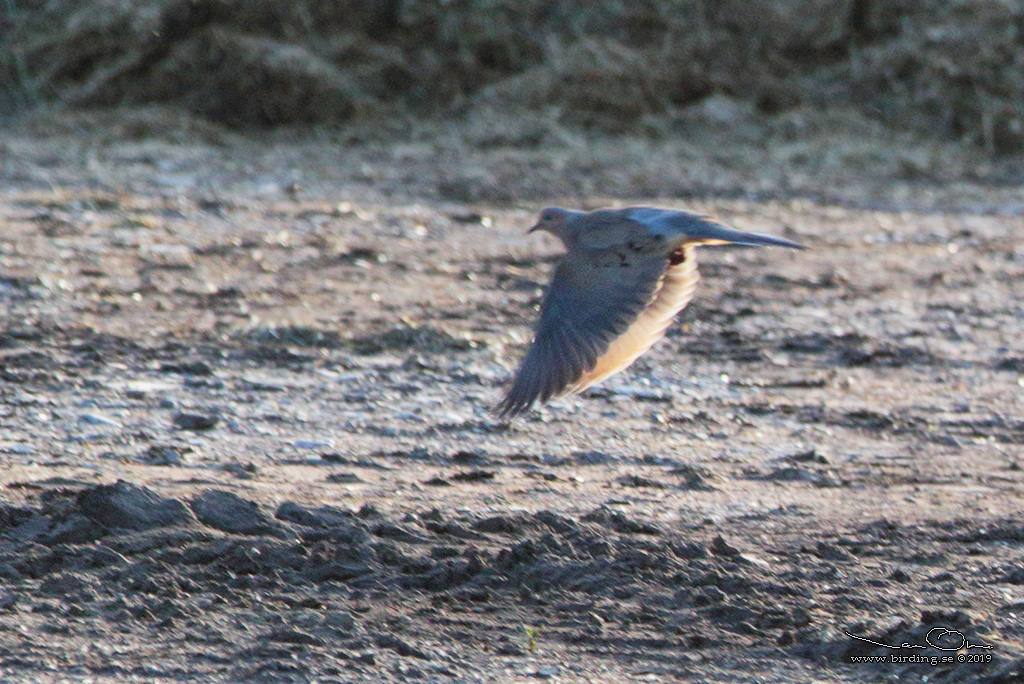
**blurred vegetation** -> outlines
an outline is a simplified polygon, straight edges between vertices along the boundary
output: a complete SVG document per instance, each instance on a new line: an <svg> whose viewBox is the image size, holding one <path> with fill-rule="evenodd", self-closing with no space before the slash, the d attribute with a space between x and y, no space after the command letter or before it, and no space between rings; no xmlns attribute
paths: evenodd
<svg viewBox="0 0 1024 684"><path fill-rule="evenodd" d="M163 103L236 128L420 118L499 117L503 126L524 128L497 136L515 145L531 139L530 127L551 124L615 133L641 129L654 121L684 121L688 107L726 108L715 115L727 121L737 106L768 116L798 108L850 109L893 128L949 140L965 140L997 155L1024 151L1024 5L1008 0L621 0L598 4L576 0L114 0L5 0L0 6L0 109L9 113L42 104L82 108Z"/></svg>

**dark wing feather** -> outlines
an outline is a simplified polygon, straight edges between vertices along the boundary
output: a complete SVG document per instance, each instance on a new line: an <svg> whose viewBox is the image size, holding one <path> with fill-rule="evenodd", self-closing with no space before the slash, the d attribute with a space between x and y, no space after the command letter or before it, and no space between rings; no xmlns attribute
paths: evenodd
<svg viewBox="0 0 1024 684"><path fill-rule="evenodd" d="M669 264L669 257L663 248L646 249L635 243L610 248L569 252L559 264L541 305L541 313L533 342L516 375L510 390L497 409L502 416L513 416L526 410L536 401L543 402L568 390L583 388L580 384L595 367L617 338L627 332L640 319L645 309L654 301Z"/></svg>
<svg viewBox="0 0 1024 684"><path fill-rule="evenodd" d="M686 246L678 249L671 257L669 265L659 283L652 298L629 328L617 337L601 355L594 367L585 372L567 391L578 392L626 368L664 336L666 330L674 318L692 299L699 279L694 247Z"/></svg>

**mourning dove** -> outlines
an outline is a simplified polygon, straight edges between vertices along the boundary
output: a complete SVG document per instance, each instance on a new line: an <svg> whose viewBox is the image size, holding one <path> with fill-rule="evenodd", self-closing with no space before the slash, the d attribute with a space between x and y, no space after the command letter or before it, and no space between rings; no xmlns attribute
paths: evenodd
<svg viewBox="0 0 1024 684"><path fill-rule="evenodd" d="M529 409L536 402L582 390L626 368L663 336L672 319L691 300L699 278L695 257L695 246L729 244L760 246L770 245L801 249L801 245L782 238L736 231L723 226L706 217L681 211L643 207L586 212L555 208L545 209L529 232L544 230L556 235L568 250L555 269L554 276L542 300L540 316L531 347L522 362L508 392L496 409L502 417L512 417Z"/></svg>

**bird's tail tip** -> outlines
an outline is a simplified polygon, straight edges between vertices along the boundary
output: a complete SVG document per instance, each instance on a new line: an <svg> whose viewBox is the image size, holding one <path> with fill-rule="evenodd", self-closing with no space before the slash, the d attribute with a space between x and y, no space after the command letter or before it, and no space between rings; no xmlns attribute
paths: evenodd
<svg viewBox="0 0 1024 684"><path fill-rule="evenodd" d="M805 250L809 248L797 242L784 238L776 236L757 233L740 233L740 237L733 241L735 244L751 246L766 246L783 247L798 250Z"/></svg>
<svg viewBox="0 0 1024 684"><path fill-rule="evenodd" d="M689 223L684 231L688 239L697 244L717 245L730 244L761 247L768 246L784 247L794 249L806 249L803 245L785 238L760 233L741 231L726 226L713 219L706 218Z"/></svg>

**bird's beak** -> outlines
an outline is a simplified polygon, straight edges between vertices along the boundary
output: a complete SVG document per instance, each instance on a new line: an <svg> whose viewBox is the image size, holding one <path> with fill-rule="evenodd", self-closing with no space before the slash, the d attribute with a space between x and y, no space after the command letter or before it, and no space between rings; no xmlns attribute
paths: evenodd
<svg viewBox="0 0 1024 684"><path fill-rule="evenodd" d="M687 242L698 244L711 245L734 244L750 246L778 246L796 249L805 249L802 245L783 238L761 234L738 231L730 229L708 220L702 220L686 228L685 232L688 237Z"/></svg>
<svg viewBox="0 0 1024 684"><path fill-rule="evenodd" d="M542 224L538 223L533 226L527 231L527 235L535 232L539 230L543 230Z"/></svg>

